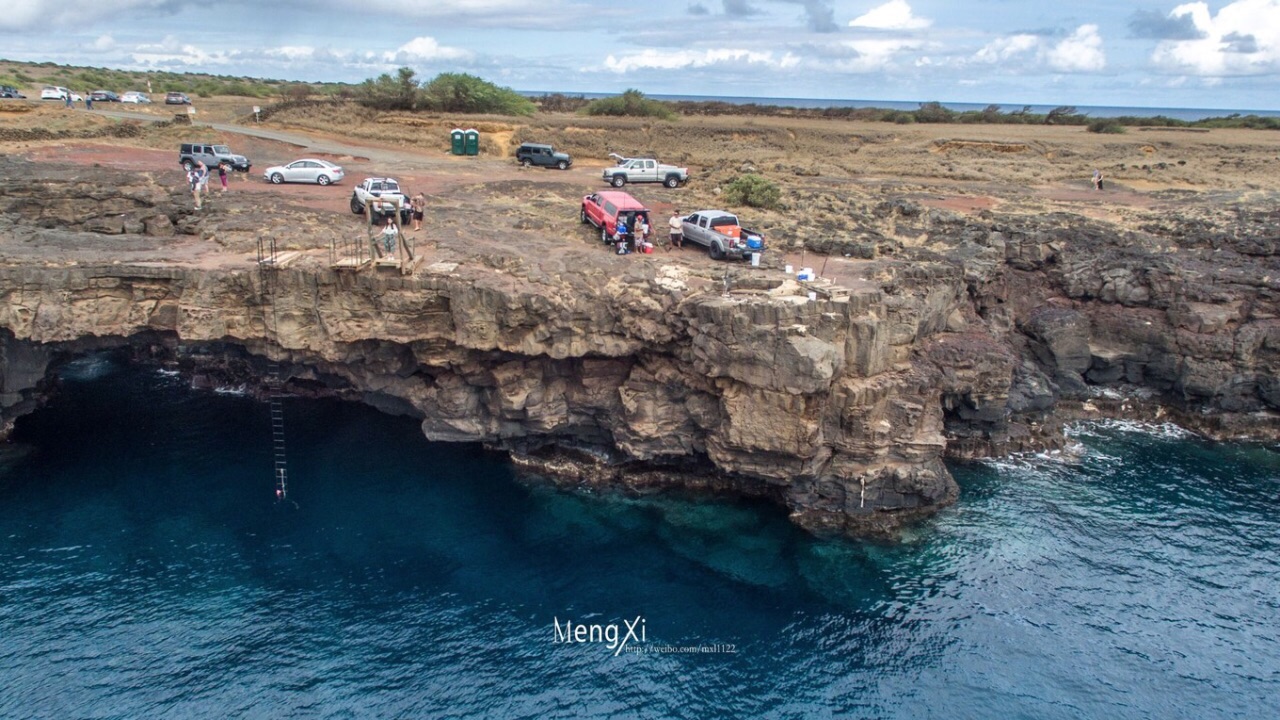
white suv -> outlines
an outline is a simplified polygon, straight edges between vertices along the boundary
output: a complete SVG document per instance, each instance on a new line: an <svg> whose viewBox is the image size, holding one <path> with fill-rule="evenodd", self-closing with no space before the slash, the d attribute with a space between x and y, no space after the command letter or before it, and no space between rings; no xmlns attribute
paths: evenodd
<svg viewBox="0 0 1280 720"><path fill-rule="evenodd" d="M145 93L134 91L127 91L121 97L121 103L147 104L151 103L151 101Z"/></svg>
<svg viewBox="0 0 1280 720"><path fill-rule="evenodd" d="M67 88L58 86L45 86L41 92L41 100L65 100L71 93Z"/></svg>

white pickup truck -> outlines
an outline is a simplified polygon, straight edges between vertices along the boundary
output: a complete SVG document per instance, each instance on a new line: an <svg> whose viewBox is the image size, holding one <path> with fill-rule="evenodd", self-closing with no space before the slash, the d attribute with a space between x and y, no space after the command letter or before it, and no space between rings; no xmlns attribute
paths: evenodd
<svg viewBox="0 0 1280 720"><path fill-rule="evenodd" d="M610 152L610 156L618 163L614 166L603 170L603 179L614 187L622 187L629 182L660 182L669 188L675 188L688 180L688 169L662 164L651 158L626 158Z"/></svg>
<svg viewBox="0 0 1280 720"><path fill-rule="evenodd" d="M707 247L710 257L717 260L726 258L741 259L749 258L752 253L763 253L765 248L763 233L742 227L736 215L722 210L701 210L684 218L682 225L683 242L693 243Z"/></svg>
<svg viewBox="0 0 1280 720"><path fill-rule="evenodd" d="M350 207L353 214L364 214L366 202L385 199L389 202L371 202L370 205L373 209L375 223L380 223L382 219L393 214L398 203L402 223L408 223L412 214L407 193L403 192L397 181L391 178L367 178L353 189Z"/></svg>

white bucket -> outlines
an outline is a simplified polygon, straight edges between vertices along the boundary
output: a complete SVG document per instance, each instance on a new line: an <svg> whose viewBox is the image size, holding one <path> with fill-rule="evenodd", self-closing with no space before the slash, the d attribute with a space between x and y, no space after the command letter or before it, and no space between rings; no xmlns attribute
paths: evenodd
<svg viewBox="0 0 1280 720"><path fill-rule="evenodd" d="M793 266L790 264L786 264L784 270L785 274L792 274L794 271Z"/></svg>
<svg viewBox="0 0 1280 720"><path fill-rule="evenodd" d="M759 267L761 254L759 253L751 253L751 267Z"/></svg>
<svg viewBox="0 0 1280 720"><path fill-rule="evenodd" d="M808 299L811 301L816 301L817 299L817 294L815 291L812 291L808 292Z"/></svg>

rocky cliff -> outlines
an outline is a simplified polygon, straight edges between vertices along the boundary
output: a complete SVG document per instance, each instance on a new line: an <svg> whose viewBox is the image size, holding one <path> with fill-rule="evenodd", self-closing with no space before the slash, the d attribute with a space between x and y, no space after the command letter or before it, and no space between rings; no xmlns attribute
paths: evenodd
<svg viewBox="0 0 1280 720"><path fill-rule="evenodd" d="M680 486L765 496L782 503L803 526L822 531L876 532L954 501L958 490L942 461L947 457L975 457L1061 445L1061 420L1085 413L1170 413L1196 427L1233 435L1275 437L1280 353L1274 211L1189 212L1128 231L1077 216L956 215L898 201L882 214L902 243L882 248L872 260L840 260L848 298L814 301L778 270L662 262L660 258L619 258L562 237L535 237L519 248L485 249L466 237L439 239L414 275L330 270L326 248L338 231L334 216L294 207L260 218L251 200L235 200L200 216L148 175L6 163L0 176L0 398L6 423L39 404L51 369L89 348L126 345L177 358L195 375L262 373L267 358L282 362L293 392L348 397L419 418L428 439L483 442L509 450L524 469L570 485L606 485L642 490ZM253 261L256 240L267 233L285 237L304 258L284 269L261 272Z"/></svg>

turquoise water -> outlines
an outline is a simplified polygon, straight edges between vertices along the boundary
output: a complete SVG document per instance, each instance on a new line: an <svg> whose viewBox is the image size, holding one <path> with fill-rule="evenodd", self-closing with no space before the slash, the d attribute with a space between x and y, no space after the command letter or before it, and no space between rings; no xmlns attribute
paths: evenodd
<svg viewBox="0 0 1280 720"><path fill-rule="evenodd" d="M576 495L517 484L503 458L473 446L427 443L414 421L335 402L286 400L295 511L273 506L267 408L243 397L192 393L176 378L98 358L79 361L63 374L63 391L49 407L21 421L0 468L0 717L605 717L1150 718L1275 717L1280 687L1280 455L1266 448L1207 444L1172 432L1154 433L1116 426L1081 428L1078 460L1046 459L955 467L962 500L895 546L814 539L793 529L776 508L739 503ZM615 655L604 643L556 641L565 620L601 627L633 621L645 634Z"/></svg>

